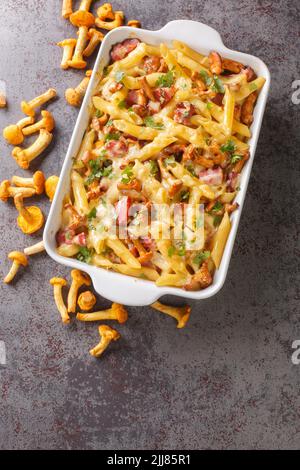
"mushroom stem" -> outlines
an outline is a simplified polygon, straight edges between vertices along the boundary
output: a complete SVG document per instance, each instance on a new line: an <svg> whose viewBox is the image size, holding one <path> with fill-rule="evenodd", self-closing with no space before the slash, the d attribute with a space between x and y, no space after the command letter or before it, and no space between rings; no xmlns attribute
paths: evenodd
<svg viewBox="0 0 300 470"><path fill-rule="evenodd" d="M62 69L66 69L69 67L68 62L71 61L73 54L77 41L76 39L71 38L69 39L65 39L65 40L58 43L56 44L59 46L63 48L63 55L62 60L60 66Z"/></svg>
<svg viewBox="0 0 300 470"><path fill-rule="evenodd" d="M21 216L25 219L28 224L31 224L33 221L33 217L32 215L24 205L23 200L23 195L21 194L17 194L14 198L14 200L15 206L20 216Z"/></svg>
<svg viewBox="0 0 300 470"><path fill-rule="evenodd" d="M73 61L75 57L78 60L82 60L82 56L84 48L88 38L88 30L87 26L80 26L78 32L78 38L75 49L73 59Z"/></svg>
<svg viewBox="0 0 300 470"><path fill-rule="evenodd" d="M31 146L24 150L19 147L15 147L12 152L12 155L15 159L21 168L25 169L29 169L29 163L34 159L40 155L49 145L52 141L53 135L45 129L41 129L38 137L35 141Z"/></svg>
<svg viewBox="0 0 300 470"><path fill-rule="evenodd" d="M90 354L95 357L98 357L102 355L102 354L106 349L110 343L111 341L115 341L119 339L120 335L117 331L106 325L100 325L99 328L99 334L101 338L101 341L94 348L90 350Z"/></svg>
<svg viewBox="0 0 300 470"><path fill-rule="evenodd" d="M66 19L68 19L71 15L73 13L72 4L72 0L63 0L62 11L62 17Z"/></svg>
<svg viewBox="0 0 300 470"><path fill-rule="evenodd" d="M79 8L80 11L89 11L91 6L92 0L82 0Z"/></svg>
<svg viewBox="0 0 300 470"><path fill-rule="evenodd" d="M89 42L87 46L84 50L82 55L88 57L92 55L94 51L100 42L103 40L104 36L103 34L95 29L93 29L93 28L89 30Z"/></svg>
<svg viewBox="0 0 300 470"><path fill-rule="evenodd" d="M178 323L176 328L183 328L186 324L189 318L191 310L191 307L187 305L183 307L174 307L165 305L159 302L156 302L151 305L151 307L176 319Z"/></svg>
<svg viewBox="0 0 300 470"><path fill-rule="evenodd" d="M45 249L44 242L42 241L39 242L29 247L27 247L24 249L24 253L28 256L30 256L41 252L46 250Z"/></svg>
<svg viewBox="0 0 300 470"><path fill-rule="evenodd" d="M83 313L78 313L76 318L81 321L86 321L111 320L116 320L120 323L125 323L128 318L128 314L126 310L122 304L113 303L111 308L100 311L85 314Z"/></svg>
<svg viewBox="0 0 300 470"><path fill-rule="evenodd" d="M41 130L41 129L45 129L49 132L51 132L55 126L55 122L52 115L49 111L44 110L40 113L42 114L42 119L36 123L30 126L24 128L22 132L23 132L24 136L27 136L37 132Z"/></svg>
<svg viewBox="0 0 300 470"><path fill-rule="evenodd" d="M17 273L20 266L20 262L19 264L16 260L14 260L10 269L10 270L4 279L5 284L6 283L10 283L13 280Z"/></svg>
<svg viewBox="0 0 300 470"><path fill-rule="evenodd" d="M71 271L72 282L68 295L67 304L68 302L68 312L71 313L75 313L76 309L77 297L79 288L83 285L89 286L91 285L91 281L88 275L78 270L75 269Z"/></svg>
<svg viewBox="0 0 300 470"><path fill-rule="evenodd" d="M27 197L31 197L36 194L36 190L34 188L18 187L12 187L10 182L9 180L5 180L1 183L0 188L0 198L3 202L7 202L7 201L9 197L14 197L19 194L21 194L24 198Z"/></svg>
<svg viewBox="0 0 300 470"><path fill-rule="evenodd" d="M37 170L31 178L27 178L21 177L14 175L11 180L14 185L18 187L27 188L34 188L34 189L38 195L42 194L44 190L45 186L45 177L43 173L44 172Z"/></svg>
<svg viewBox="0 0 300 470"><path fill-rule="evenodd" d="M50 284L53 285L54 291L54 298L57 308L60 313L62 320L63 323L66 324L70 323L70 319L66 306L65 306L62 294L62 287L68 284L66 280L62 278L57 278L55 277L50 280Z"/></svg>
<svg viewBox="0 0 300 470"><path fill-rule="evenodd" d="M92 71L90 70L86 72L86 76L75 89L69 88L66 90L65 95L66 101L72 106L79 107L81 103L86 92L87 88L89 84L90 78Z"/></svg>
<svg viewBox="0 0 300 470"><path fill-rule="evenodd" d="M43 94L36 97L30 101L28 102L22 101L21 106L22 112L30 116L34 116L35 114L35 109L41 106L57 95L56 90L52 88L48 90Z"/></svg>

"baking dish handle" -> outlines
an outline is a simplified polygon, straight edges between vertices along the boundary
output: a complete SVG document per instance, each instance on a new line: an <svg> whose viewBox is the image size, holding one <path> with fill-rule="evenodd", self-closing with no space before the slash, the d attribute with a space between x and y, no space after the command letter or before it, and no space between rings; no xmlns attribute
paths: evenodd
<svg viewBox="0 0 300 470"><path fill-rule="evenodd" d="M193 42L195 37L199 37L201 47L211 49L211 44L213 44L215 49L216 48L221 46L225 46L220 35L216 30L209 26L205 24L198 22L190 20L175 20L166 24L160 31L160 33L167 33L167 35L173 34L175 38L184 42L189 43L189 36Z"/></svg>

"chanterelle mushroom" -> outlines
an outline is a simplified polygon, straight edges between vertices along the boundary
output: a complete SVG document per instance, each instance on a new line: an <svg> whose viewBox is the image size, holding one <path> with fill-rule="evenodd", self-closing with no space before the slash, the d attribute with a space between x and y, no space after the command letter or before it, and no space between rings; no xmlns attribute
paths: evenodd
<svg viewBox="0 0 300 470"><path fill-rule="evenodd" d="M28 261L27 257L24 253L16 251L14 251L9 253L8 258L13 261L13 263L9 272L4 279L5 284L6 283L10 283L14 278L17 273L20 266L20 265L24 266L24 267L28 265Z"/></svg>
<svg viewBox="0 0 300 470"><path fill-rule="evenodd" d="M101 32L93 28L92 28L88 30L88 34L89 42L87 46L84 50L83 52L83 56L90 57L100 42L103 40L104 36Z"/></svg>
<svg viewBox="0 0 300 470"><path fill-rule="evenodd" d="M177 328L183 328L186 324L190 316L191 308L191 307L187 305L183 307L174 307L165 305L159 302L155 302L150 306L154 309L171 316L177 320Z"/></svg>
<svg viewBox="0 0 300 470"><path fill-rule="evenodd" d="M11 182L9 180L5 180L1 183L0 188L0 200L4 202L7 202L9 197L14 197L19 194L20 194L24 197L22 198L31 197L36 194L36 193L35 189L31 188L19 187L13 187L11 186Z"/></svg>
<svg viewBox="0 0 300 470"><path fill-rule="evenodd" d="M67 285L67 281L65 279L57 277L54 277L50 279L50 284L53 285L54 289L54 297L57 308L60 313L62 320L63 323L66 324L70 323L70 318L68 314L68 312L63 300L62 293L62 287Z"/></svg>
<svg viewBox="0 0 300 470"><path fill-rule="evenodd" d="M43 240L29 247L27 247L24 249L24 253L28 256L29 256L45 251L45 248Z"/></svg>
<svg viewBox="0 0 300 470"><path fill-rule="evenodd" d="M92 309L96 302L96 298L94 294L90 291L85 291L80 294L78 298L78 304L80 308L81 309L87 311Z"/></svg>
<svg viewBox="0 0 300 470"><path fill-rule="evenodd" d="M3 131L3 136L9 144L13 145L17 145L21 144L24 140L24 137L23 128L29 125L34 123L34 118L30 116L26 117L14 124L7 126Z"/></svg>
<svg viewBox="0 0 300 470"><path fill-rule="evenodd" d="M86 26L80 26L78 32L78 38L77 40L75 49L74 54L71 60L68 60L67 65L70 67L78 69L82 69L86 67L87 63L83 58L83 51L85 48L86 43L88 39L88 27Z"/></svg>
<svg viewBox="0 0 300 470"><path fill-rule="evenodd" d="M95 357L100 357L103 353L110 343L111 341L115 341L119 339L121 335L114 329L106 325L100 325L98 329L101 340L94 348L90 350L90 354Z"/></svg>
<svg viewBox="0 0 300 470"><path fill-rule="evenodd" d="M125 323L128 318L128 313L122 304L113 303L110 309L85 314L81 313L77 314L76 318L81 321L87 321L108 320L115 320L121 323Z"/></svg>
<svg viewBox="0 0 300 470"><path fill-rule="evenodd" d="M89 286L91 285L91 281L89 276L85 273L79 270L75 269L74 268L71 272L72 282L68 295L68 312L71 313L75 313L76 309L77 297L79 288L84 285Z"/></svg>
<svg viewBox="0 0 300 470"><path fill-rule="evenodd" d="M93 14L89 12L90 7L92 2L92 0L82 0L79 9L70 16L70 22L75 26L79 27L84 26L88 26L88 27L92 26L95 22L95 19Z"/></svg>
<svg viewBox="0 0 300 470"><path fill-rule="evenodd" d="M5 108L7 105L6 94L2 91L0 91L0 108Z"/></svg>
<svg viewBox="0 0 300 470"><path fill-rule="evenodd" d="M127 26L138 28L141 28L141 24L140 21L136 20L129 20L127 24Z"/></svg>
<svg viewBox="0 0 300 470"><path fill-rule="evenodd" d="M55 175L51 175L53 176L48 177L45 183L45 190L46 194L51 202L53 202L52 201L54 197L57 185L59 181L59 177Z"/></svg>
<svg viewBox="0 0 300 470"><path fill-rule="evenodd" d="M68 62L72 59L73 53L78 39L70 38L57 43L57 45L63 48L63 55L62 60L60 66L64 70L68 68L69 66Z"/></svg>
<svg viewBox="0 0 300 470"><path fill-rule="evenodd" d="M32 145L26 149L23 149L19 147L14 147L12 154L19 166L24 169L29 169L29 163L34 159L40 155L50 144L52 140L53 135L45 129L41 129L38 137Z"/></svg>
<svg viewBox="0 0 300 470"><path fill-rule="evenodd" d="M52 113L46 110L42 110L41 112L42 118L41 120L34 124L23 129L23 134L26 136L30 135L39 131L42 129L46 129L49 133L50 132L54 129L55 125L55 121L53 117Z"/></svg>
<svg viewBox="0 0 300 470"><path fill-rule="evenodd" d="M103 21L102 19L98 18L96 18L95 23L98 28L108 30L112 30L123 25L124 21L124 15L123 11L116 11L115 14L114 20L112 21Z"/></svg>
<svg viewBox="0 0 300 470"><path fill-rule="evenodd" d="M105 3L97 9L97 16L102 20L114 20L115 16L115 13L113 12L112 5L109 3Z"/></svg>
<svg viewBox="0 0 300 470"><path fill-rule="evenodd" d="M71 0L63 0L62 9L62 17L66 19L68 19L71 15L73 12L72 5L73 1Z"/></svg>
<svg viewBox="0 0 300 470"><path fill-rule="evenodd" d="M15 206L19 213L19 215L17 219L17 223L21 230L26 234L31 234L39 230L43 225L44 221L44 217L40 209L36 206L31 206L25 207L23 203L23 198L22 194L19 194L14 197Z"/></svg>
<svg viewBox="0 0 300 470"><path fill-rule="evenodd" d="M36 108L37 108L41 106L56 96L56 90L52 88L48 90L43 94L35 98L28 102L24 101L21 102L21 109L26 115L34 117Z"/></svg>
<svg viewBox="0 0 300 470"><path fill-rule="evenodd" d="M85 77L75 89L71 88L68 88L65 93L65 97L67 102L72 106L78 107L80 106L87 89L90 79L92 71L88 70Z"/></svg>
<svg viewBox="0 0 300 470"><path fill-rule="evenodd" d="M12 178L12 182L15 186L19 187L30 188L34 188L35 192L39 195L43 193L44 192L45 184L45 177L43 172L39 170L35 172L31 178L26 178L17 176L13 176Z"/></svg>

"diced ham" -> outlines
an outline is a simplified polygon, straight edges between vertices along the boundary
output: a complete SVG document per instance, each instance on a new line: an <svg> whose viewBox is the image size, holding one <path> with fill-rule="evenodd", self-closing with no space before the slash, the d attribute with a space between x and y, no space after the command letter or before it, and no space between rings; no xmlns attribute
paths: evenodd
<svg viewBox="0 0 300 470"><path fill-rule="evenodd" d="M160 111L161 106L159 101L151 101L151 99L148 103L148 109L150 114L154 114Z"/></svg>
<svg viewBox="0 0 300 470"><path fill-rule="evenodd" d="M139 90L130 90L128 94L126 99L126 103L129 107L133 105L146 106L147 102L147 99L143 90L141 89Z"/></svg>
<svg viewBox="0 0 300 470"><path fill-rule="evenodd" d="M217 93L212 99L211 97L211 101L217 105L220 106L222 105L224 94L220 93Z"/></svg>
<svg viewBox="0 0 300 470"><path fill-rule="evenodd" d="M219 167L216 169L210 169L204 170L199 173L199 179L204 183L212 185L218 185L222 184L223 178L223 173L222 169Z"/></svg>
<svg viewBox="0 0 300 470"><path fill-rule="evenodd" d="M195 113L195 109L193 105L189 102L188 101L184 101L177 104L174 113L174 121L185 125L189 125L190 123L190 119Z"/></svg>
<svg viewBox="0 0 300 470"><path fill-rule="evenodd" d="M158 100L159 101L162 107L170 101L174 95L176 90L175 91L175 87L171 86L173 87L163 87L157 88L153 90L153 93L157 101Z"/></svg>
<svg viewBox="0 0 300 470"><path fill-rule="evenodd" d="M156 245L154 240L153 240L149 237L141 237L141 239L140 240L143 246L143 247L149 251L154 252L156 249Z"/></svg>
<svg viewBox="0 0 300 470"><path fill-rule="evenodd" d="M156 56L147 56L144 61L143 66L144 71L145 69L146 74L157 72L161 65L160 58Z"/></svg>
<svg viewBox="0 0 300 470"><path fill-rule="evenodd" d="M108 156L112 158L117 157L123 157L128 151L128 146L125 140L120 139L118 140L112 140L106 143L105 148L106 151Z"/></svg>
<svg viewBox="0 0 300 470"><path fill-rule="evenodd" d="M119 225L125 225L126 227L128 220L128 212L131 204L131 200L128 196L124 196L117 202L116 207L117 218Z"/></svg>
<svg viewBox="0 0 300 470"><path fill-rule="evenodd" d="M85 232L83 232L74 236L73 240L72 241L73 244L76 244L80 246L86 246L87 244L87 238Z"/></svg>
<svg viewBox="0 0 300 470"><path fill-rule="evenodd" d="M127 39L120 43L115 44L112 48L110 53L112 61L114 62L120 60L124 58L132 51L136 48L140 41L135 38L131 38L133 39Z"/></svg>
<svg viewBox="0 0 300 470"><path fill-rule="evenodd" d="M145 117L147 114L147 107L142 105L134 104L132 107L132 109L135 113L141 117Z"/></svg>
<svg viewBox="0 0 300 470"><path fill-rule="evenodd" d="M238 185L239 181L239 174L233 171L229 173L227 182L227 186L229 190L234 191L235 191Z"/></svg>

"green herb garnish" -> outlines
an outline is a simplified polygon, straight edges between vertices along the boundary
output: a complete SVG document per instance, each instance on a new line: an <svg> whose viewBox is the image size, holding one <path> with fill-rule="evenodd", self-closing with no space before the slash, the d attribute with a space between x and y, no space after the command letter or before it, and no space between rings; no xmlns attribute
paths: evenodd
<svg viewBox="0 0 300 470"><path fill-rule="evenodd" d="M109 133L105 135L105 139L106 143L108 141L115 140L119 140L120 136L120 134L118 133Z"/></svg>
<svg viewBox="0 0 300 470"><path fill-rule="evenodd" d="M173 255L176 251L175 247L172 245L168 248L168 257L172 257Z"/></svg>
<svg viewBox="0 0 300 470"><path fill-rule="evenodd" d="M191 163L185 166L185 168L194 176L196 176L195 170L192 164Z"/></svg>
<svg viewBox="0 0 300 470"><path fill-rule="evenodd" d="M214 107L213 106L211 102L207 102L207 105L206 103L208 110L210 110Z"/></svg>
<svg viewBox="0 0 300 470"><path fill-rule="evenodd" d="M128 184L131 180L134 175L133 174L132 167L133 166L129 165L122 171L122 177L121 182L125 184Z"/></svg>
<svg viewBox="0 0 300 470"><path fill-rule="evenodd" d="M103 113L101 110L97 109L96 112L96 117L98 118L102 117Z"/></svg>
<svg viewBox="0 0 300 470"><path fill-rule="evenodd" d="M153 117L149 116L144 119L144 123L147 127L151 127L152 128L161 130L165 128L164 127L162 123L157 123L154 119Z"/></svg>
<svg viewBox="0 0 300 470"><path fill-rule="evenodd" d="M152 176L153 174L153 176L157 174L159 169L158 170L158 165L156 161L154 160L150 160L150 172Z"/></svg>
<svg viewBox="0 0 300 470"><path fill-rule="evenodd" d="M118 104L118 108L122 109L126 108L126 100L124 99L125 100L121 100Z"/></svg>
<svg viewBox="0 0 300 470"><path fill-rule="evenodd" d="M241 160L243 158L242 155L234 154L233 156L232 154L230 158L231 164L234 164Z"/></svg>
<svg viewBox="0 0 300 470"><path fill-rule="evenodd" d="M185 190L181 192L179 197L181 202L183 202L188 201L190 194L188 190Z"/></svg>
<svg viewBox="0 0 300 470"><path fill-rule="evenodd" d="M173 85L174 81L174 75L172 71L168 71L165 75L162 75L157 79L156 84L157 87L166 87L170 88Z"/></svg>
<svg viewBox="0 0 300 470"><path fill-rule="evenodd" d="M185 246L183 243L178 250L177 252L179 256L185 256L186 252Z"/></svg>
<svg viewBox="0 0 300 470"><path fill-rule="evenodd" d="M86 247L80 247L79 252L77 255L77 258L78 260L83 262L90 263L92 258L93 252L94 251L93 249L89 249Z"/></svg>
<svg viewBox="0 0 300 470"><path fill-rule="evenodd" d="M220 224L223 217L223 215L217 215L214 217L213 224L215 227L219 225Z"/></svg>
<svg viewBox="0 0 300 470"><path fill-rule="evenodd" d="M256 88L258 88L256 83L253 82L249 84L249 90L254 91L258 89Z"/></svg>
<svg viewBox="0 0 300 470"><path fill-rule="evenodd" d="M211 211L212 212L218 212L223 209L223 205L220 201L216 201L216 202L213 207Z"/></svg>
<svg viewBox="0 0 300 470"><path fill-rule="evenodd" d="M96 208L95 206L88 214L87 216L89 220L90 219L97 217L96 216L96 211L97 213Z"/></svg>
<svg viewBox="0 0 300 470"><path fill-rule="evenodd" d="M200 72L200 75L206 86L209 87L211 85L212 81L212 79L206 71L202 69Z"/></svg>
<svg viewBox="0 0 300 470"><path fill-rule="evenodd" d="M210 251L203 251L203 252L196 253L198 254L193 258L193 263L199 266L207 259L209 258L211 254Z"/></svg>
<svg viewBox="0 0 300 470"><path fill-rule="evenodd" d="M224 143L220 148L223 153L228 152L228 153L232 153L236 150L236 146L234 142L232 140L228 140L225 145Z"/></svg>
<svg viewBox="0 0 300 470"><path fill-rule="evenodd" d="M165 158L163 161L163 163L165 167L170 166L174 166L176 164L175 157L173 156L172 156Z"/></svg>
<svg viewBox="0 0 300 470"><path fill-rule="evenodd" d="M225 89L223 83L220 78L216 75L213 76L213 81L212 90L217 93L225 93Z"/></svg>

